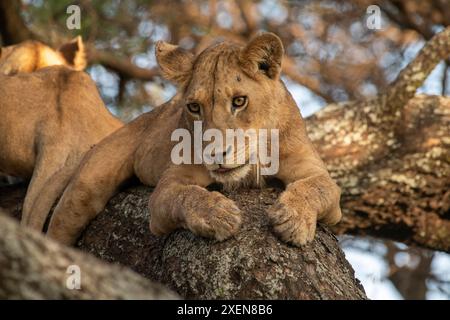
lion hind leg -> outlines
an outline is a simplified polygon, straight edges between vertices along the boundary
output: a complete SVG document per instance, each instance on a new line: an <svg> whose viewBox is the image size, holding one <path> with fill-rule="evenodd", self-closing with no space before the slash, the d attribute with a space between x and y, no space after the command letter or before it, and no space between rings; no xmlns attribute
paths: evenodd
<svg viewBox="0 0 450 320"><path fill-rule="evenodd" d="M122 128L106 138L87 153L78 169L65 190L53 213L47 232L48 236L62 243L69 245L74 244L84 228L97 214L101 212L110 198L115 194L122 183L134 176L134 157L135 145L132 133Z"/></svg>
<svg viewBox="0 0 450 320"><path fill-rule="evenodd" d="M66 165L54 173L45 183L34 202L31 213L26 221L26 225L36 230L42 231L46 220L51 208L57 199L61 195L77 167L78 162L74 162Z"/></svg>
<svg viewBox="0 0 450 320"><path fill-rule="evenodd" d="M43 150L39 156L34 169L33 175L28 187L23 206L21 224L25 226L31 226L33 218L35 212L34 205L37 201L43 203L48 203L50 204L45 211L45 206L41 206L41 211L38 215L44 219L44 222L47 214L57 197L48 193L42 194L42 197L48 197L46 198L41 198L41 191L45 188L48 180L64 167L67 157L65 156L61 156L55 148L48 148L47 150ZM42 231L42 229L37 228L37 230Z"/></svg>

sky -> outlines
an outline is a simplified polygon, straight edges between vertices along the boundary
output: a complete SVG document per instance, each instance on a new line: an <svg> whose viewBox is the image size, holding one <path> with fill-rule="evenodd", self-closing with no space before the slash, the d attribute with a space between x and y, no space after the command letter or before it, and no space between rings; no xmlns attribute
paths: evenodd
<svg viewBox="0 0 450 320"><path fill-rule="evenodd" d="M382 241L380 240L348 236L340 237L341 244L346 257L354 269L356 277L360 280L365 290L368 297L375 300L399 300L403 299L392 283L386 278L390 269L383 256L386 252L386 248ZM432 264L432 274L439 275L442 280L446 280L447 284L444 288L448 294L443 293L437 289L436 284L431 281L427 284L428 288L427 299L448 299L450 292L450 255L440 252L435 252ZM396 256L396 263L403 265L410 264L414 262L408 254L400 254ZM402 248L406 248L407 246L397 242L396 245ZM348 241L352 241L354 245L349 245Z"/></svg>

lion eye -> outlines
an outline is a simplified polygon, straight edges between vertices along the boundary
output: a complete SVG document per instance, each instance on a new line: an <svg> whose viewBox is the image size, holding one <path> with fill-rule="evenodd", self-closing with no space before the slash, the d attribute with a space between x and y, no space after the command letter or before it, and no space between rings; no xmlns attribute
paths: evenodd
<svg viewBox="0 0 450 320"><path fill-rule="evenodd" d="M247 97L245 96L237 96L239 97L234 97L232 101L232 104L234 108L240 108L244 107L247 103Z"/></svg>
<svg viewBox="0 0 450 320"><path fill-rule="evenodd" d="M200 105L197 103L188 103L187 106L188 110L192 113L195 114L199 114L200 112Z"/></svg>

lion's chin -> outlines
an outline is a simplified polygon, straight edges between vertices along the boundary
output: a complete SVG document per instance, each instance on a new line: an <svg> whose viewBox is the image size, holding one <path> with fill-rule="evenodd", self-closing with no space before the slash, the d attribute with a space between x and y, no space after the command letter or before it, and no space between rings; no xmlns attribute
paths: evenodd
<svg viewBox="0 0 450 320"><path fill-rule="evenodd" d="M228 169L221 168L214 170L209 170L210 175L215 181L220 183L226 186L238 186L241 182L245 181L251 171L251 167L248 163L240 166L232 168L226 168Z"/></svg>

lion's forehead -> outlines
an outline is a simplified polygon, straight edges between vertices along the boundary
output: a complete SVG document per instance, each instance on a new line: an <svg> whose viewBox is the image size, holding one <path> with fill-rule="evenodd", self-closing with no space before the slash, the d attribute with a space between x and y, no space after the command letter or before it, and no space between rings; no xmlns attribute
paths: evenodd
<svg viewBox="0 0 450 320"><path fill-rule="evenodd" d="M219 47L207 54L201 53L194 66L191 80L186 93L192 99L199 100L207 98L212 98L213 92L216 97L218 97L222 95L229 96L233 94L235 89L238 87L242 77L242 71L238 64L238 52L232 47L230 51L228 47L223 50L218 50Z"/></svg>
<svg viewBox="0 0 450 320"><path fill-rule="evenodd" d="M194 63L193 72L193 79L200 81L210 80L228 74L233 70L239 70L238 63L238 59L239 51L237 47L229 44L220 44L206 49L201 53L199 54Z"/></svg>

